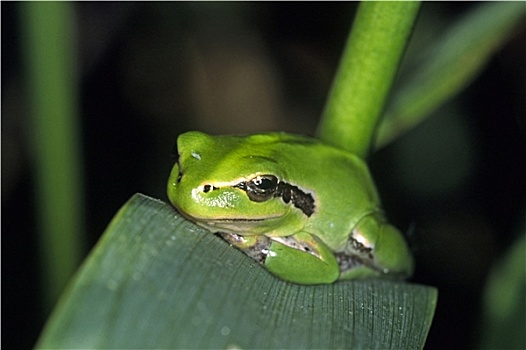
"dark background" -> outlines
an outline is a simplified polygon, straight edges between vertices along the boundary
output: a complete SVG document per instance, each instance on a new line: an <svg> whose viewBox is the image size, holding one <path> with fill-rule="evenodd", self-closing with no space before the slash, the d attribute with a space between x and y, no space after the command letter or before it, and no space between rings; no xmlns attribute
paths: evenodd
<svg viewBox="0 0 526 350"><path fill-rule="evenodd" d="M83 158L85 182L88 247L94 245L117 210L137 191L166 201L165 185L173 160L170 155L177 135L192 128L216 134L278 130L314 134L356 7L357 3L203 3L75 2L78 41ZM434 113L428 120L393 144L375 153L369 160L388 214L396 225L409 233L418 264L413 282L437 286L440 298L426 348L433 349L474 347L479 337L481 296L489 269L513 242L524 222L525 187L526 31L523 25L489 63L480 76L461 94ZM6 348L32 348L47 316L40 306L32 162L21 68L19 3L2 3L2 345ZM452 2L423 4L410 53L438 39L450 23L480 4Z"/></svg>

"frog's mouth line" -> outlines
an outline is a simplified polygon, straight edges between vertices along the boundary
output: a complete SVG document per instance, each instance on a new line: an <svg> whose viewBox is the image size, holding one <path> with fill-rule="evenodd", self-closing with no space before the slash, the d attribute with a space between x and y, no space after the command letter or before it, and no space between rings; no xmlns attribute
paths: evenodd
<svg viewBox="0 0 526 350"><path fill-rule="evenodd" d="M257 228L262 226L267 219L245 220L234 220L230 219L226 220L195 221L196 224L214 233L227 233L231 234L236 233L242 233L243 236L258 236L262 235L259 231L261 230Z"/></svg>
<svg viewBox="0 0 526 350"><path fill-rule="evenodd" d="M277 216L275 217L257 218L253 219L239 218L235 218L215 219L209 219L211 220L203 219L199 219L199 221L204 222L211 223L209 222L216 223L223 223L234 222L238 223L249 222L260 222L273 219L279 217Z"/></svg>
<svg viewBox="0 0 526 350"><path fill-rule="evenodd" d="M261 222L269 220L277 219L281 217L280 215L271 216L267 217L255 218L243 218L239 217L227 218L209 218L197 216L193 216L183 212L177 208L177 211L183 216L193 222L210 224L217 223L226 223L233 222L231 223L256 222Z"/></svg>
<svg viewBox="0 0 526 350"><path fill-rule="evenodd" d="M221 230L225 230L231 232L239 232L250 228L266 221L274 219L279 219L281 216L278 215L269 217L253 218L209 218L211 219L196 216L192 216L177 209L178 213L179 213L184 217L200 226L204 227L212 231L217 232Z"/></svg>

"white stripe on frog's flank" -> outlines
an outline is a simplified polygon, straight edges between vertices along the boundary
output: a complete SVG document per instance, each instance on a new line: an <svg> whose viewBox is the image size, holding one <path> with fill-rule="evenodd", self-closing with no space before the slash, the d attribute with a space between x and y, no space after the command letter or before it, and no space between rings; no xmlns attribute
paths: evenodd
<svg viewBox="0 0 526 350"><path fill-rule="evenodd" d="M201 155L198 153L194 151L192 151L191 154L192 157L198 160L201 160Z"/></svg>
<svg viewBox="0 0 526 350"><path fill-rule="evenodd" d="M205 187L210 187L214 190L221 189L230 188L234 188L237 183L247 180L243 177L241 178L235 179L231 181L215 181L205 182L198 186L197 190L201 192L208 192L210 191L205 191Z"/></svg>

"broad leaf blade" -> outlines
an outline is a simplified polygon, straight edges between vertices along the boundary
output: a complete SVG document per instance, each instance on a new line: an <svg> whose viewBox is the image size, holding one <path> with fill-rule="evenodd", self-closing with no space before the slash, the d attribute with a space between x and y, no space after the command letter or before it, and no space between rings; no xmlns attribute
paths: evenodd
<svg viewBox="0 0 526 350"><path fill-rule="evenodd" d="M183 219L168 205L141 195L135 195L118 213L66 292L47 324L37 347L44 348L353 348L422 348L433 317L437 294L435 288L387 281L340 282L332 285L306 286L293 285L277 279L256 263L215 236Z"/></svg>

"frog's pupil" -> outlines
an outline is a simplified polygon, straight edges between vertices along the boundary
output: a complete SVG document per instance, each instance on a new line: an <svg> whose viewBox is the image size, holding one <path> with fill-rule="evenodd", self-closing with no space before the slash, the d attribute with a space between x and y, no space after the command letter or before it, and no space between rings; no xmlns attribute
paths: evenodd
<svg viewBox="0 0 526 350"><path fill-rule="evenodd" d="M254 183L258 189L265 191L271 189L275 187L277 183L277 179L273 177L272 179L265 177L259 177L254 180Z"/></svg>
<svg viewBox="0 0 526 350"><path fill-rule="evenodd" d="M268 200L274 197L276 190L278 186L278 180L275 176L271 175L265 175L261 176L257 176L248 182L243 182L234 186L240 188L246 192L250 200L257 202L263 202Z"/></svg>

